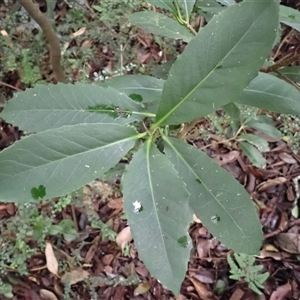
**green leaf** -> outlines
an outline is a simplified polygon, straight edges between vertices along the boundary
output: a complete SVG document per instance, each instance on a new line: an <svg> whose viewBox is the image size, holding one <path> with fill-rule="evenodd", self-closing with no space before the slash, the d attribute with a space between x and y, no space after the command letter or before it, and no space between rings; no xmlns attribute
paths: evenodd
<svg viewBox="0 0 300 300"><path fill-rule="evenodd" d="M194 6L196 1L194 0L177 0L177 2L179 6L182 10L184 13L184 17L185 21L189 22L191 12L192 12Z"/></svg>
<svg viewBox="0 0 300 300"><path fill-rule="evenodd" d="M223 106L224 111L230 116L230 124L232 131L233 135L235 135L238 131L240 129L241 123L241 112L239 106L239 104L231 102Z"/></svg>
<svg viewBox="0 0 300 300"><path fill-rule="evenodd" d="M111 168L118 163L121 158L133 147L138 137L135 131L131 128L116 124L99 124L81 124L59 128L28 136L15 143L6 149L0 152L0 201L22 203L30 201L33 196L31 192L34 187L41 185L45 187L48 199L65 195L79 188L95 179L97 177L102 175Z"/></svg>
<svg viewBox="0 0 300 300"><path fill-rule="evenodd" d="M245 126L246 125L251 128L255 129L264 133L272 137L279 139L281 138L282 134L278 129L277 130L273 124L270 124L265 121L257 116L256 118L252 118L245 122ZM261 115L260 117L262 117Z"/></svg>
<svg viewBox="0 0 300 300"><path fill-rule="evenodd" d="M155 145L148 140L145 144L134 156L124 176L123 181L124 208L139 255L149 270L152 276L156 277L166 287L178 295L185 275L191 247L191 241L188 235L189 224L192 218L192 214L189 208L188 199L188 194L183 183L179 178L171 163L166 159L162 153L158 151Z"/></svg>
<svg viewBox="0 0 300 300"><path fill-rule="evenodd" d="M290 66L292 67L287 67L280 69L280 72L287 76L292 80L295 82L300 83L300 66Z"/></svg>
<svg viewBox="0 0 300 300"><path fill-rule="evenodd" d="M150 11L143 11L141 12L134 13L128 16L129 21L136 26L141 28L146 31L160 36L164 36L175 39L181 39L186 42L189 42L193 38L193 34L189 32L187 28L181 25L175 20L170 18L165 15L156 12Z"/></svg>
<svg viewBox="0 0 300 300"><path fill-rule="evenodd" d="M263 169L261 168L265 168L266 164L266 160L258 150L257 148L246 142L240 142L239 145L242 150L249 159L252 164L257 167Z"/></svg>
<svg viewBox="0 0 300 300"><path fill-rule="evenodd" d="M233 249L234 251L252 254L257 254L261 246L262 238L261 225L253 204L244 188L229 174L203 152L177 139L164 136L165 146L165 152L168 159L174 164L174 168L178 171L179 176L185 184L190 194L190 205L195 214L199 218L212 234L228 247Z"/></svg>
<svg viewBox="0 0 300 300"><path fill-rule="evenodd" d="M221 6L217 1L205 0L197 0L196 5L197 9L198 8L202 10L198 13L205 18L208 23L212 18L214 15L219 13L225 9L225 7Z"/></svg>
<svg viewBox="0 0 300 300"><path fill-rule="evenodd" d="M259 73L259 75L250 82L249 86L244 89L241 94L239 98L236 102L243 104L252 106L260 108L266 110L277 112L285 114L296 114L300 115L300 92L294 87L288 83L272 75L264 73Z"/></svg>
<svg viewBox="0 0 300 300"><path fill-rule="evenodd" d="M269 148L268 143L266 140L259 136L252 134L243 134L238 137L257 147L259 151L264 152L269 151Z"/></svg>
<svg viewBox="0 0 300 300"><path fill-rule="evenodd" d="M289 26L297 30L298 31L300 31L300 12L297 10L286 6L280 5L279 16L279 21L284 24Z"/></svg>
<svg viewBox="0 0 300 300"><path fill-rule="evenodd" d="M172 66L176 60L177 59L173 59L175 58L171 59L166 62L159 65L155 66L151 74L157 78L158 78L166 80L168 78L168 74ZM162 93L162 90L163 86L162 86L161 91Z"/></svg>
<svg viewBox="0 0 300 300"><path fill-rule="evenodd" d="M182 55L178 57L171 69L169 77L164 86L161 102L157 114L156 125L177 124L191 121L196 118L202 117L230 102L235 102L243 89L247 87L250 82L257 74L271 48L276 35L276 30L278 26L278 1L262 1L244 2L231 6L215 17L208 23L188 45ZM235 27L232 22L233 15L235 23L240 25Z"/></svg>
<svg viewBox="0 0 300 300"><path fill-rule="evenodd" d="M116 89L121 92L125 93L128 97L132 94L136 94L140 95L143 99L142 104L150 111L154 113L156 112L161 96L164 83L164 80L158 79L151 76L141 75L126 75L114 77L108 80L101 84L101 86L106 87L110 86Z"/></svg>
<svg viewBox="0 0 300 300"><path fill-rule="evenodd" d="M175 13L175 8L173 2L173 0L147 0L147 2L158 7L169 10L170 11Z"/></svg>
<svg viewBox="0 0 300 300"><path fill-rule="evenodd" d="M8 122L18 126L22 129L31 132L40 132L49 129L58 128L64 125L73 125L83 123L114 123L125 124L145 118L148 114L142 106L125 95L112 88L103 88L92 84L88 85L78 83L74 85L60 83L56 85L38 85L32 89L28 89L24 92L15 94L14 98L8 102L0 116ZM98 106L110 108L116 107L123 111L131 112L130 117L119 116L118 114L113 117L108 115L107 110L102 111L103 113L90 112L92 107Z"/></svg>

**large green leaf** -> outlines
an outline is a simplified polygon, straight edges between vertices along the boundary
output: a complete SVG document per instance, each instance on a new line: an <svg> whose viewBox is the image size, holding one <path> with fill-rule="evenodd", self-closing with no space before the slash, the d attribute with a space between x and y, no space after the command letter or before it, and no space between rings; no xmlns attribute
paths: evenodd
<svg viewBox="0 0 300 300"><path fill-rule="evenodd" d="M145 75L126 75L114 77L108 80L101 84L101 86L107 87L109 86L114 88L119 91L124 93L128 96L135 94L141 95L142 99L141 104L145 106L148 110L154 113L156 112L160 99L164 82L164 80L158 79L154 77Z"/></svg>
<svg viewBox="0 0 300 300"><path fill-rule="evenodd" d="M276 30L278 26L278 1L258 1L244 2L231 6L215 17L208 23L188 45L182 55L178 57L170 71L169 76L165 83L161 102L157 114L157 125L176 124L187 122L206 115L226 104L237 99L241 92L257 74L271 48L276 35ZM235 21L231 22L233 17Z"/></svg>
<svg viewBox="0 0 300 300"><path fill-rule="evenodd" d="M225 9L225 7L221 6L217 1L213 0L214 1L208 0L197 0L196 2L196 6L199 10L200 9L202 10L198 13L205 18L208 23L212 18L214 15L219 13Z"/></svg>
<svg viewBox="0 0 300 300"><path fill-rule="evenodd" d="M160 7L161 8L166 9L172 12L175 12L175 6L174 8L173 0L147 0L147 2L156 6L156 7Z"/></svg>
<svg viewBox="0 0 300 300"><path fill-rule="evenodd" d="M261 225L254 206L245 190L233 177L210 158L203 152L177 139L173 138L164 137L165 145L165 152L167 157L174 165L190 194L190 205L194 212L212 234L227 246L235 251L250 254L257 254L261 246L262 240L262 236Z"/></svg>
<svg viewBox="0 0 300 300"><path fill-rule="evenodd" d="M155 146L148 140L145 144L134 156L124 176L123 181L124 208L139 255L152 275L161 281L161 283L177 295L179 294L180 287L185 275L191 247L191 242L188 233L188 229L192 216L188 203L188 194L183 183L179 178L171 163L167 160L163 154L159 152Z"/></svg>
<svg viewBox="0 0 300 300"><path fill-rule="evenodd" d="M0 152L0 201L7 202L26 202L32 200L31 190L41 186L45 187L46 194L44 198L50 198L64 195L77 189L101 175L117 164L122 157L133 147L138 137L135 131L131 128L116 124L99 124L81 124L70 126L65 126L26 137L15 143L10 147Z"/></svg>
<svg viewBox="0 0 300 300"><path fill-rule="evenodd" d="M144 12L139 12L132 14L128 16L129 21L136 26L141 28L148 32L155 34L155 35L164 36L175 39L181 39L186 42L189 42L193 38L193 34L189 32L187 28L179 24L176 20L172 19L165 15L156 12L150 11L142 11Z"/></svg>
<svg viewBox="0 0 300 300"><path fill-rule="evenodd" d="M195 4L196 0L177 0L177 2L179 6L182 10L184 15L183 16L186 21L189 22L190 15L192 11Z"/></svg>
<svg viewBox="0 0 300 300"><path fill-rule="evenodd" d="M107 89L94 85L87 85L78 83L74 85L60 83L56 85L38 85L32 89L28 89L21 93L15 94L14 98L10 100L3 111L0 116L8 122L18 126L23 130L31 132L39 132L53 128L58 128L64 125L71 125L83 123L113 123L124 124L132 122L136 120L140 120L149 114L144 110L140 104L132 100L122 93L112 88ZM116 118L110 116L111 113L118 115L118 113L114 112L114 107L124 111L132 112L130 117L128 114L121 115ZM102 109L96 108L100 105ZM95 108L94 111L88 108Z"/></svg>
<svg viewBox="0 0 300 300"><path fill-rule="evenodd" d="M279 21L284 24L289 26L297 30L298 31L300 31L300 13L299 11L287 6L280 5L280 10Z"/></svg>
<svg viewBox="0 0 300 300"><path fill-rule="evenodd" d="M285 67L280 69L281 74L282 73L294 81L298 83L300 83L300 66L292 66L290 67Z"/></svg>
<svg viewBox="0 0 300 300"><path fill-rule="evenodd" d="M259 75L251 81L248 87L244 89L239 98L238 103L252 106L260 108L266 110L277 112L285 114L296 114L300 115L300 92L294 87L290 84L270 74L263 73L259 73Z"/></svg>

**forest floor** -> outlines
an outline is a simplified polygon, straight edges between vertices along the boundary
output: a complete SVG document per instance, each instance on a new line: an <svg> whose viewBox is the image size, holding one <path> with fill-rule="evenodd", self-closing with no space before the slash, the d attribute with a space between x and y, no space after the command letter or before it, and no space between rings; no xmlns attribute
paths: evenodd
<svg viewBox="0 0 300 300"><path fill-rule="evenodd" d="M128 299L135 300L150 299L237 300L264 299L279 300L300 298L300 220L295 212L300 196L300 160L299 149L300 137L292 143L262 135L271 149L263 155L267 161L267 167L261 170L253 166L237 145L228 143L224 133L229 124L220 112L213 118L204 118L194 123L185 133L184 138L192 145L204 151L241 183L246 188L257 207L264 234L264 240L260 255L256 256L256 263L270 274L263 286L262 295L256 295L244 280L235 281L229 278L231 272L226 258L232 252L216 240L196 217L190 228L190 235L193 241L193 248L185 279L182 285L180 296L176 297L149 274L134 247L134 241L120 233L127 225L123 217L123 204L120 189L121 168L103 180L96 180L75 194L43 203L36 207L17 206L11 203L0 203L1 242L0 259L0 292L15 299ZM56 30L60 38L63 56L62 63L69 82L99 82L106 77L140 73L165 78L168 69L178 53L184 51L185 43L156 37L132 26L127 26L126 14L144 5L141 1L121 0L113 4L109 1L97 2L80 1L72 3L59 2L53 7ZM0 1L0 110L15 93L38 84L55 83L49 62L49 54L41 32L37 26L16 3L6 5ZM283 27L281 41L272 51L277 60L299 49L300 35L287 27ZM20 139L23 133L16 128L0 120L0 151ZM278 114L270 114L277 129L286 128L296 137L300 125L292 118L279 118ZM63 220L73 220L75 228L59 236L49 234L52 224L59 224ZM45 260L51 257L51 249L56 254L51 258L59 262L60 277L53 275ZM42 233L37 239L30 234L41 218ZM47 2L39 1L41 11L48 13ZM98 14L97 7L101 2L104 7L102 13ZM127 245L122 252L120 246L124 240ZM51 248L46 254L45 245ZM0 299L9 299L1 295ZM258 114L267 113L259 110ZM20 246L20 239L25 243Z"/></svg>

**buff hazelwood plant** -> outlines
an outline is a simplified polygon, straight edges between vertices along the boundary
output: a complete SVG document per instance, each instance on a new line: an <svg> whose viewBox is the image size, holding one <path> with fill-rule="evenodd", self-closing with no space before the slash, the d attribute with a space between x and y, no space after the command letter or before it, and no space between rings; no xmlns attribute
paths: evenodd
<svg viewBox="0 0 300 300"><path fill-rule="evenodd" d="M0 201L20 203L41 201L65 195L100 177L120 162L122 158L128 157L130 161L122 178L124 208L139 256L149 270L164 286L178 295L185 275L192 245L188 231L194 213L214 236L229 248L239 253L258 254L262 241L262 229L255 206L243 186L202 151L188 144L177 136L172 129L177 125L184 124L205 116L233 102L290 114L300 114L299 90L287 82L267 72L260 72L270 51L274 45L279 24L279 1L251 0L224 7L197 34L189 23L195 1L178 1L174 3L170 1L154 1L158 5L172 12L175 18L170 18L157 12L145 11L128 16L130 22L155 34L181 39L189 43L171 68L167 79L163 80L144 75L126 75L113 78L101 85L78 83L74 84L40 85L17 94L9 101L0 115L4 120L17 126L26 132L26 136L0 153Z"/></svg>

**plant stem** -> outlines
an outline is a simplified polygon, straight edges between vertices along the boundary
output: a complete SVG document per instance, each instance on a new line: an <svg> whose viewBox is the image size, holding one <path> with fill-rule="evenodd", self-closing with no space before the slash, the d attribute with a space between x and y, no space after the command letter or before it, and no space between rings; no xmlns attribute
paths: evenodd
<svg viewBox="0 0 300 300"><path fill-rule="evenodd" d="M188 22L184 21L184 25L191 31L193 35L197 35L197 32Z"/></svg>
<svg viewBox="0 0 300 300"><path fill-rule="evenodd" d="M52 66L54 74L56 78L59 82L65 82L65 76L64 71L60 63L61 55L60 44L55 32L47 18L31 0L19 0L19 3L23 6L30 16L30 17L36 21L41 28L49 44L50 52L50 62Z"/></svg>
<svg viewBox="0 0 300 300"><path fill-rule="evenodd" d="M285 66L289 66L291 64L299 61L300 59L300 54L298 54L298 55L283 59L278 61L274 64L270 66L261 68L260 71L266 73L275 72L279 69Z"/></svg>

